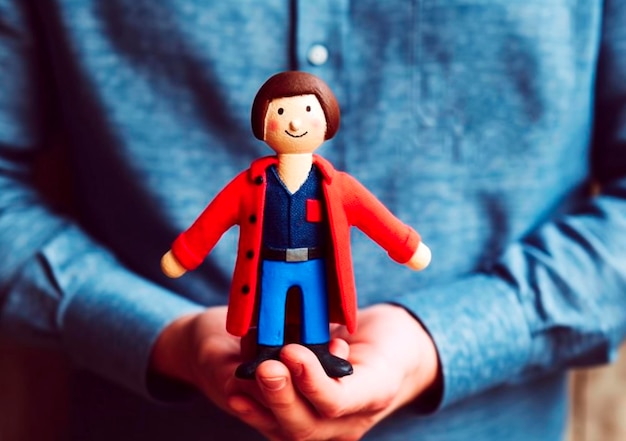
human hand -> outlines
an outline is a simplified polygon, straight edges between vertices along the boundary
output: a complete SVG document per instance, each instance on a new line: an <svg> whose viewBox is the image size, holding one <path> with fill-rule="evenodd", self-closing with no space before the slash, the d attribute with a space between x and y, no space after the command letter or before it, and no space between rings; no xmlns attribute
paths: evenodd
<svg viewBox="0 0 626 441"><path fill-rule="evenodd" d="M168 252L164 254L161 260L161 267L162 271L167 277L174 278L178 278L185 274L187 271L181 264L170 249Z"/></svg>
<svg viewBox="0 0 626 441"><path fill-rule="evenodd" d="M411 258L406 264L409 268L418 271L425 269L430 263L432 255L431 254L431 249L422 242L420 242L414 254Z"/></svg>
<svg viewBox="0 0 626 441"><path fill-rule="evenodd" d="M182 381L196 387L221 409L228 411L227 398L232 393L259 396L255 382L237 380L233 377L235 370L242 360L242 342L240 338L230 335L225 328L227 307L212 307L201 313L181 317L165 328L156 341L151 356L151 369L156 372Z"/></svg>
<svg viewBox="0 0 626 441"><path fill-rule="evenodd" d="M261 401L242 394L233 394L227 403L238 417L258 430L271 440L328 440L333 439L358 440L378 422L399 408L413 401L436 380L438 361L434 344L419 322L401 307L386 304L371 307L359 312L358 331L349 336L342 328L335 328L333 335L342 338L331 341L331 350L335 355L348 359L354 367L354 374L338 379L328 378L313 353L301 345L288 345L281 352L281 362L272 360L262 363L257 370L257 383L262 395Z"/></svg>

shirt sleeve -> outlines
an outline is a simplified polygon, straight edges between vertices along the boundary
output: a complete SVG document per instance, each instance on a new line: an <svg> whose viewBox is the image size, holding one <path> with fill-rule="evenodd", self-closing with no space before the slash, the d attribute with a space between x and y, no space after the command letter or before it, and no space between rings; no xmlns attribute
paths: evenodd
<svg viewBox="0 0 626 441"><path fill-rule="evenodd" d="M126 269L109 251L95 242L70 218L55 212L37 190L33 173L36 160L46 144L46 122L48 102L45 93L46 66L42 60L40 47L31 25L34 18L25 8L25 2L0 1L0 139L0 329L3 333L33 344L57 348L67 353L77 364L147 395L146 377L151 347L163 327L180 315L201 310L201 306L171 293Z"/></svg>
<svg viewBox="0 0 626 441"><path fill-rule="evenodd" d="M592 166L600 190L574 212L568 213L540 227L522 241L509 246L490 272L468 276L448 285L433 287L416 295L404 295L394 300L414 313L428 330L437 345L443 377L443 393L438 407L444 407L484 390L508 383L518 383L558 370L599 364L613 361L626 333L626 80L626 5L622 2L606 2L598 68L596 99L596 133L594 139Z"/></svg>

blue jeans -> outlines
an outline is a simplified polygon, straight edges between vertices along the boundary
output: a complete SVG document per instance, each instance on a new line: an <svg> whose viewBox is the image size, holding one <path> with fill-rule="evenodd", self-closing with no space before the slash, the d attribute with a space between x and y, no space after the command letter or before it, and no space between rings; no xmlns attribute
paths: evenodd
<svg viewBox="0 0 626 441"><path fill-rule="evenodd" d="M329 342L328 294L327 289L326 265L324 259L314 259L303 262L288 262L264 260L262 264L261 287L258 327L258 344L276 346L284 344L285 311L288 290L294 286L299 287L301 292L301 344L317 344Z"/></svg>

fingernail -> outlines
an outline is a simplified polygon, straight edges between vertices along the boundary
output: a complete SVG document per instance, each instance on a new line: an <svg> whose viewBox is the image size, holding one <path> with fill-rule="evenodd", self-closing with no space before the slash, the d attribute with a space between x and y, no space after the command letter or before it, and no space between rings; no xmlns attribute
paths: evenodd
<svg viewBox="0 0 626 441"><path fill-rule="evenodd" d="M273 391L277 391L281 389L285 386L286 382L286 378L284 377L272 377L268 378L261 378L260 380L263 386L268 390Z"/></svg>

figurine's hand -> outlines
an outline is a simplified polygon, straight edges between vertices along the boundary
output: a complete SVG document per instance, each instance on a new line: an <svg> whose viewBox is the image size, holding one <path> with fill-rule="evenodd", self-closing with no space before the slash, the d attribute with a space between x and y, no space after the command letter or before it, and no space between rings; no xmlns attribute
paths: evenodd
<svg viewBox="0 0 626 441"><path fill-rule="evenodd" d="M414 254L411 258L406 264L409 268L418 271L425 269L430 263L431 259L431 252L428 246L427 246L422 242L420 242Z"/></svg>
<svg viewBox="0 0 626 441"><path fill-rule="evenodd" d="M434 344L419 322L401 307L389 305L379 305L360 311L358 331L351 336L339 330L339 334L349 345L349 349L334 342L336 355L345 356L349 351L349 361L354 365L354 373L338 380L327 377L313 353L299 344L286 346L281 353L282 362L266 361L257 370L257 382L263 395L264 405L244 395L233 396L228 403L239 417L272 440L308 440L359 439L378 422L402 406L411 402L436 380L438 361Z"/></svg>
<svg viewBox="0 0 626 441"><path fill-rule="evenodd" d="M174 255L170 249L168 252L164 254L161 260L161 268L163 273L167 276L171 278L178 278L185 274L187 270L182 266L178 260Z"/></svg>

